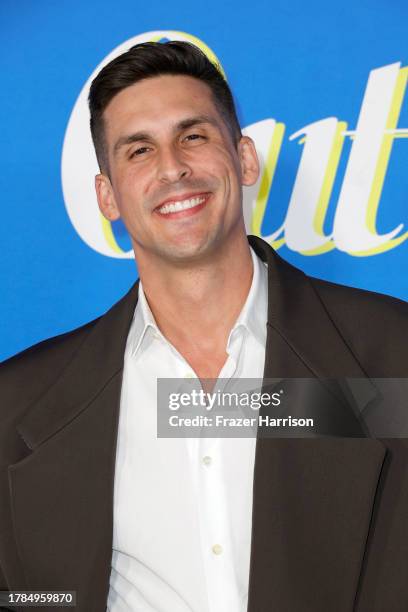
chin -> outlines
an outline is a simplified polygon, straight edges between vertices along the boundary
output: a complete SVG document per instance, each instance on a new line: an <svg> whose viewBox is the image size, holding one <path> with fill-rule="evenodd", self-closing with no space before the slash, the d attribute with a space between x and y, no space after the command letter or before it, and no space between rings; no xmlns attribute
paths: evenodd
<svg viewBox="0 0 408 612"><path fill-rule="evenodd" d="M213 252L213 244L209 244L208 242L196 242L194 243L190 242L185 244L169 245L163 249L163 244L160 250L160 256L165 258L166 260L181 263L199 261Z"/></svg>

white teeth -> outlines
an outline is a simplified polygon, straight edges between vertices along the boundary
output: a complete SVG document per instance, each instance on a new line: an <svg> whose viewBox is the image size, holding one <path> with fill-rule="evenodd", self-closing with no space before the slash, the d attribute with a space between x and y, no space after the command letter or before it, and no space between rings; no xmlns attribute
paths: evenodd
<svg viewBox="0 0 408 612"><path fill-rule="evenodd" d="M183 210L194 207L201 203L205 201L205 197L202 196L175 202L173 203L167 203L157 210L162 214L166 214Z"/></svg>

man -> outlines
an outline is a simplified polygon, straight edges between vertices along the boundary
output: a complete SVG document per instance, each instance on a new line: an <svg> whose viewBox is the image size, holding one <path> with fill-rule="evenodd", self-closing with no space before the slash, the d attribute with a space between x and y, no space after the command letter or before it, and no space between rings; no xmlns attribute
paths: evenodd
<svg viewBox="0 0 408 612"><path fill-rule="evenodd" d="M367 381L365 392L370 400L378 395L373 377L407 377L407 304L394 299L313 279L281 260L262 239L246 236L242 211L242 186L255 184L260 170L253 141L241 135L230 91L220 73L198 49L182 42L139 44L103 68L90 90L91 129L101 172L95 179L99 208L108 220L123 219L132 240L140 278L127 295L102 317L74 331L42 343L5 362L1 370L1 446L0 587L4 589L76 590L79 611L113 610L221 612L349 612L400 611L408 609L406 574L408 563L408 442L404 439L375 440L329 417L323 434L309 439L282 438L169 440L156 438L156 378L165 378L360 378Z"/></svg>

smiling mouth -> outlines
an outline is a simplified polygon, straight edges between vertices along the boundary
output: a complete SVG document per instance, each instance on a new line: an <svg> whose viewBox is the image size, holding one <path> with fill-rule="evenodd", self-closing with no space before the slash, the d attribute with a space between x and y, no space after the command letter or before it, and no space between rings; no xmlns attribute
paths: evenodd
<svg viewBox="0 0 408 612"><path fill-rule="evenodd" d="M192 213L196 212L203 207L209 198L210 194L206 193L207 194L202 194L182 200L174 201L168 201L154 210L157 213L164 216L171 215L171 217L176 216L186 216L177 214L182 212L189 211L191 215Z"/></svg>

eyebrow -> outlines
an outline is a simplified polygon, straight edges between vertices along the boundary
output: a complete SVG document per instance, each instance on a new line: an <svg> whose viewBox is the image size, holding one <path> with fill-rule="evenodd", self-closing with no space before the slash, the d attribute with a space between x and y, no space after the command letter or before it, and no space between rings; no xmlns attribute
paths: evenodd
<svg viewBox="0 0 408 612"><path fill-rule="evenodd" d="M182 131L198 125L209 124L219 128L219 124L215 118L205 115L199 115L184 119L174 125L173 130L175 132ZM121 136L116 142L114 146L113 153L115 154L124 146L143 141L148 141L153 140L153 136L149 132L143 131L139 131L132 134Z"/></svg>

